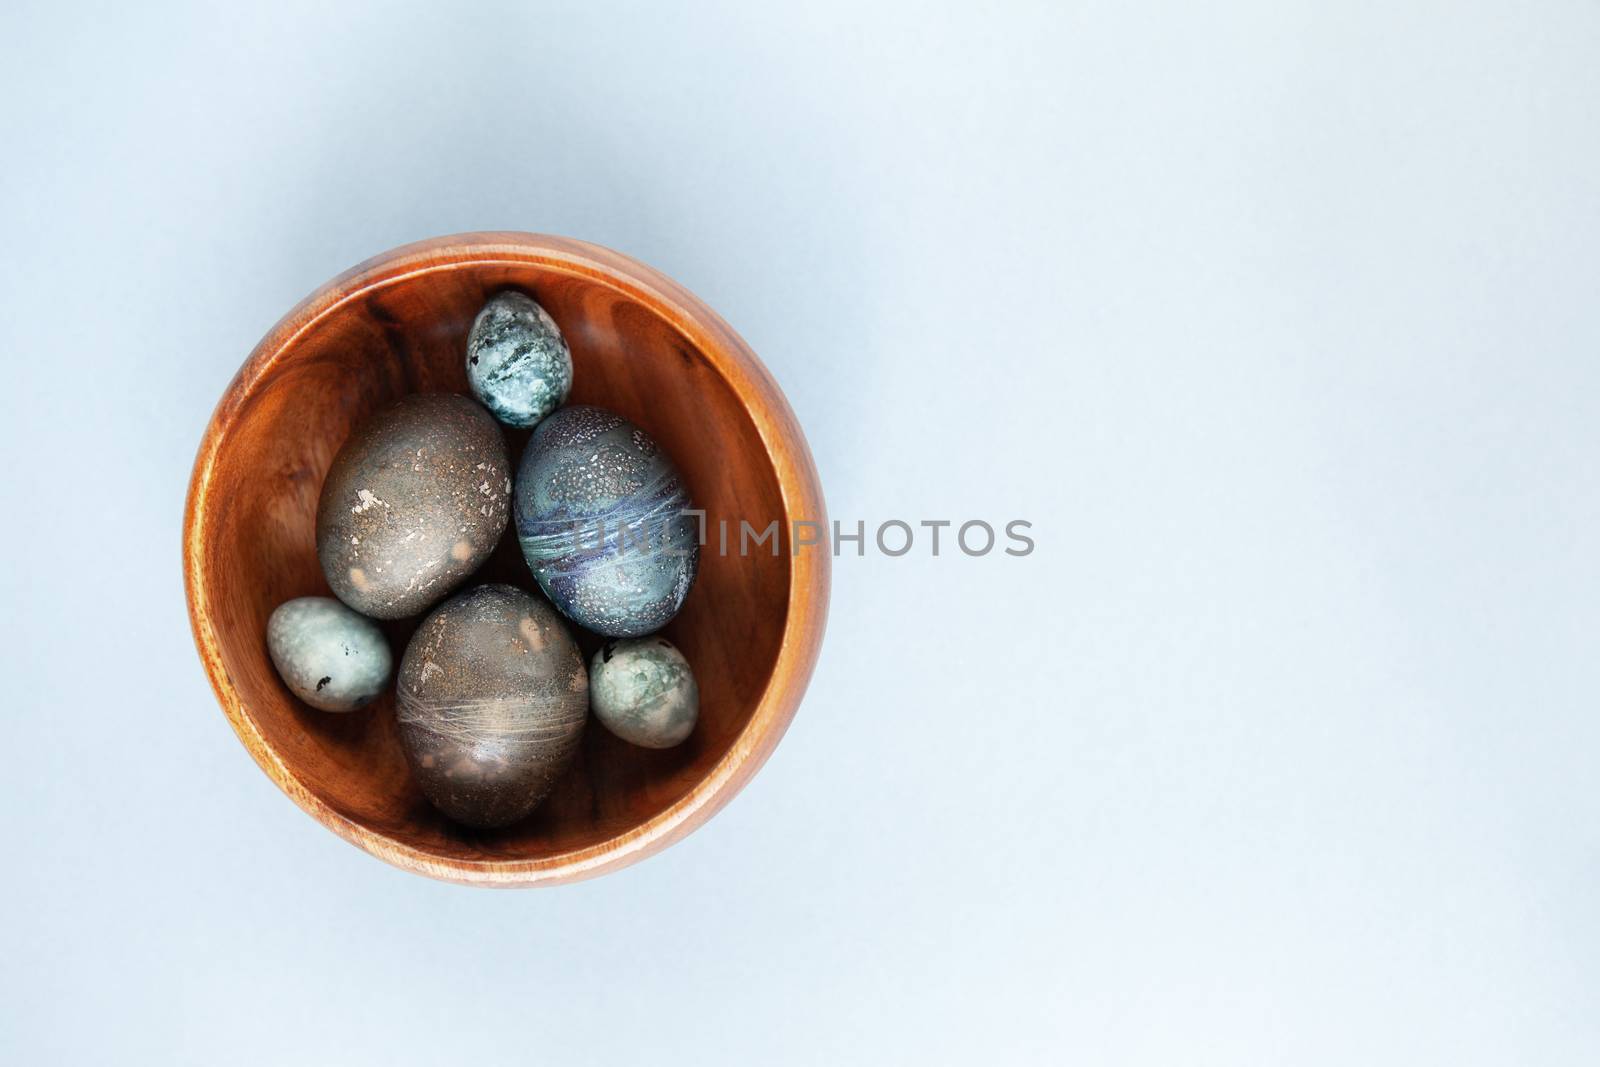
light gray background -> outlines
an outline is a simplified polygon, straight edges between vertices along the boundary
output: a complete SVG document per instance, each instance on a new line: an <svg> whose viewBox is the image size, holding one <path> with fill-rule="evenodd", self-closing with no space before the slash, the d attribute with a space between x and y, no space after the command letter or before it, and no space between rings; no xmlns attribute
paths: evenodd
<svg viewBox="0 0 1600 1067"><path fill-rule="evenodd" d="M3 874L0 883L0 1059L13 1063L595 1063L1590 1064L1600 1058L1597 721L1600 188L1600 9L1592 3L1270 3L544 5L8 5L0 21L0 350L4 357ZM801 714L764 773L711 825L642 866L572 888L501 894L438 885L386 867L320 829L257 771L217 710L191 645L180 582L179 521L190 462L213 403L260 334L310 289L368 255L422 236L493 226L573 234L629 252L676 277L722 312L766 359L805 425L836 517L1032 519L1040 545L1032 558L840 559L825 652Z"/></svg>

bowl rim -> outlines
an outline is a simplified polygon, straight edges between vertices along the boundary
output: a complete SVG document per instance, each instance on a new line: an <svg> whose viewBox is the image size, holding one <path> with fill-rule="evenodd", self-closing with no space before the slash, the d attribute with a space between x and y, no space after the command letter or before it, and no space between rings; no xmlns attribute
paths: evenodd
<svg viewBox="0 0 1600 1067"><path fill-rule="evenodd" d="M753 714L727 751L684 796L643 823L597 843L533 859L461 858L436 854L391 837L340 814L312 792L268 742L223 666L217 635L208 612L209 590L201 565L209 524L208 499L217 458L250 394L299 339L340 306L405 279L469 265L503 263L532 264L604 284L654 311L706 358L738 396L752 420L775 471L786 519L828 523L824 499L806 440L779 386L752 350L720 316L676 282L631 257L591 243L557 236L511 231L487 231L448 235L407 244L370 258L314 290L265 334L228 385L207 424L192 471L184 509L183 562L187 607L196 646L222 711L257 764L298 806L347 841L401 869L454 883L484 886L529 886L570 882L616 870L668 847L710 819L749 781L775 748L796 712L819 655L826 622L831 574L830 551L790 552L788 608L777 658Z"/></svg>

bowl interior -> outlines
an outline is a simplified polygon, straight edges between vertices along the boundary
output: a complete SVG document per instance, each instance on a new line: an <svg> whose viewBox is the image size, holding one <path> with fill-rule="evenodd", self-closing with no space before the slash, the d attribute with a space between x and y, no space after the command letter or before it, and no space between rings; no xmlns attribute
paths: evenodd
<svg viewBox="0 0 1600 1067"><path fill-rule="evenodd" d="M206 534L197 551L221 666L267 747L306 791L349 822L405 847L454 861L537 860L591 847L629 833L680 800L729 751L751 719L778 658L790 596L788 521L773 464L746 406L714 365L663 314L607 279L557 265L491 260L431 266L352 293L289 339L243 396L218 446L205 505ZM683 610L662 632L683 650L696 671L702 699L699 726L686 744L657 752L620 742L591 719L575 765L531 818L506 830L476 831L451 823L428 804L408 773L395 728L393 690L370 707L344 716L317 712L295 699L275 674L265 649L266 618L286 598L328 592L315 555L315 515L321 482L338 448L359 421L407 392L466 392L463 346L473 318L488 296L510 286L530 293L550 311L570 343L576 368L572 401L609 407L644 427L678 463L697 506L706 509L710 542ZM494 556L469 583L493 579L538 592L509 528ZM741 557L736 544L741 519L760 529L779 519L778 555L765 546ZM385 624L398 662L417 620ZM507 446L514 467L529 434L507 430ZM727 553L716 550L722 520L733 536ZM587 658L601 643L574 629Z"/></svg>

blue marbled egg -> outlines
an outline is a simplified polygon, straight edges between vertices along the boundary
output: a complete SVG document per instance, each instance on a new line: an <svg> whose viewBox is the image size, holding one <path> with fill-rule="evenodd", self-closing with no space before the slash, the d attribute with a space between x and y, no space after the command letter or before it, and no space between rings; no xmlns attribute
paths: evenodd
<svg viewBox="0 0 1600 1067"><path fill-rule="evenodd" d="M644 431L616 414L597 407L573 406L560 409L538 424L522 458L514 487L514 517L523 554L545 594L562 613L583 627L607 636L630 637L651 633L671 619L681 607L697 572L700 527L679 471Z"/></svg>
<svg viewBox="0 0 1600 1067"><path fill-rule="evenodd" d="M299 597L279 605L268 619L267 648L278 673L297 697L321 711L346 712L360 708L379 695L387 684L393 665L392 654L384 634L374 622L330 597Z"/></svg>
<svg viewBox="0 0 1600 1067"><path fill-rule="evenodd" d="M503 424L520 428L532 427L565 401L572 385L573 367L569 348L553 318L534 300L518 291L505 291L491 298L475 318L467 343L467 379L476 398Z"/></svg>

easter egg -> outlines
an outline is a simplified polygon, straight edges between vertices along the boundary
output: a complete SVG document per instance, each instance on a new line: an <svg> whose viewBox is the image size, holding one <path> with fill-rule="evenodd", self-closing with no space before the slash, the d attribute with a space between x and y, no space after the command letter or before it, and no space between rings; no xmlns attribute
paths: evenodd
<svg viewBox="0 0 1600 1067"><path fill-rule="evenodd" d="M312 596L292 599L276 607L267 623L268 652L277 672L295 695L316 709L332 712L346 712L362 707L379 695L387 684L393 664L388 641L376 624L333 598Z"/></svg>
<svg viewBox="0 0 1600 1067"><path fill-rule="evenodd" d="M554 786L578 748L588 710L588 682L581 653L558 614L535 596L505 584L474 586L440 605L421 622L403 655L398 678L397 721L405 756L425 796L448 817L474 827L493 828L516 822L529 814Z"/></svg>
<svg viewBox="0 0 1600 1067"><path fill-rule="evenodd" d="M491 298L474 319L467 342L467 378L474 395L501 422L520 429L533 426L564 402L572 386L573 368L570 351L555 321L535 300L517 291L506 291Z"/></svg>
<svg viewBox="0 0 1600 1067"><path fill-rule="evenodd" d="M491 553L508 520L511 484L509 462L500 428L483 408L464 396L448 394L411 395L360 424L335 457L322 487L317 516L317 551L324 574L335 595L361 613L381 620L419 614L463 582Z"/></svg>
<svg viewBox="0 0 1600 1067"><path fill-rule="evenodd" d="M651 637L608 642L592 659L590 667L590 704L597 718L611 733L633 744L656 749L673 747L686 739L693 730L698 716L699 690L691 668L682 653L664 638Z"/></svg>
<svg viewBox="0 0 1600 1067"><path fill-rule="evenodd" d="M700 525L678 470L646 432L616 414L597 407L571 406L559 409L537 425L517 468L514 505L517 533L523 554L541 588L561 612L581 626L606 636L637 636L656 631L680 609L697 572Z"/></svg>

